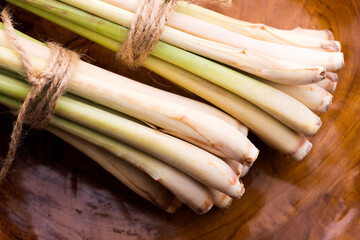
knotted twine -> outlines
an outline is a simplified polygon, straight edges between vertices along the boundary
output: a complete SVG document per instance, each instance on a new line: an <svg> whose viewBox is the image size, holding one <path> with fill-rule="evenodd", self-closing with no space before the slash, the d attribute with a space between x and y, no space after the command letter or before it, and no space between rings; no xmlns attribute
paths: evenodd
<svg viewBox="0 0 360 240"><path fill-rule="evenodd" d="M2 11L1 15L6 31L21 59L27 76L27 80L31 85L30 91L22 105L18 113L11 136L8 153L2 165L0 172L0 182L5 178L16 155L21 139L23 125L27 124L33 128L38 129L43 129L50 121L54 113L57 102L60 96L64 93L69 82L77 66L79 59L79 55L72 51L66 49L55 43L46 43L50 49L50 59L47 66L43 72L36 73L26 52L21 45L16 34L12 24L12 20L7 8Z"/></svg>
<svg viewBox="0 0 360 240"><path fill-rule="evenodd" d="M139 0L137 8L131 25L129 34L120 49L116 54L116 59L130 68L134 70L141 66L153 49L159 40L166 23L169 18L175 9L177 0ZM229 6L232 4L232 0L212 0L216 4L225 4ZM191 2L191 0L186 1Z"/></svg>
<svg viewBox="0 0 360 240"><path fill-rule="evenodd" d="M127 65L129 68L134 69L138 68L146 59L157 43L164 28L166 22L174 10L176 5L176 0L139 0L138 6L134 16L128 36L119 51L117 52L116 57L121 62Z"/></svg>

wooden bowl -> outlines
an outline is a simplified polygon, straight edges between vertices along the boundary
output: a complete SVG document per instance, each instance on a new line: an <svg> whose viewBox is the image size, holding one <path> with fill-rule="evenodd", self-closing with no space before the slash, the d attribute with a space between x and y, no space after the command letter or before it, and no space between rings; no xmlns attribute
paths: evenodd
<svg viewBox="0 0 360 240"><path fill-rule="evenodd" d="M0 240L17 239L155 239L360 239L360 136L360 73L359 69L360 41L359 1L317 0L233 0L233 6L228 8L210 4L206 6L233 17L286 29L298 27L332 30L337 40L341 41L345 57L346 67L340 71L338 87L334 95L334 102L327 114L322 115L323 125L317 136L311 140L315 146L303 162L296 162L286 158L264 144L254 136L250 136L262 153L245 179L246 194L226 211L215 209L200 217L184 206L172 216L138 197L100 167L70 146L48 133L31 131L25 139L8 179L0 188ZM89 56L87 60L99 66L157 87L195 98L191 93L185 92L147 70L130 71L114 62L113 53L87 40L31 14L16 8L14 16L18 29L40 40L52 39L75 49L82 49ZM5 156L13 119L6 107L0 107L1 114L0 123L0 156Z"/></svg>

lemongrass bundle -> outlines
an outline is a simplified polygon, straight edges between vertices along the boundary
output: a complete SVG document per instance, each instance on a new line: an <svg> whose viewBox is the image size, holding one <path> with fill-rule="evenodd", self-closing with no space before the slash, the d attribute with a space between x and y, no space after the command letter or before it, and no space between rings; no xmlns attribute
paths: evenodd
<svg viewBox="0 0 360 240"><path fill-rule="evenodd" d="M184 50L163 42L159 41L155 48L151 54L156 57L182 68L208 80L242 97L248 101L256 105L291 128L304 134L311 136L315 135L321 124L319 117L314 114L305 106L293 98L274 88L260 82L248 76ZM127 29L81 10L65 4L59 1L49 0L50 1L34 0L23 1L21 0L9 0L13 3L47 18L53 21L59 21L68 27L81 34L84 34L96 41L101 41L100 36L83 29L79 29L79 25L112 37L118 41L124 41L128 33ZM111 44L111 49L117 51L120 47L120 43L109 42L102 44ZM153 65L148 60L144 62L144 66ZM73 22L64 22L64 19L68 19ZM55 15L61 17L56 19ZM37 7L35 9L32 4ZM49 10L51 14L47 13Z"/></svg>
<svg viewBox="0 0 360 240"><path fill-rule="evenodd" d="M203 150L185 142L167 135L135 122L131 118L120 113L115 114L102 109L98 106L94 106L87 103L64 96L59 99L56 110L56 114L100 132L124 142L142 150L183 171L194 178L208 186L224 192L233 197L237 198L242 195L243 188L237 179L236 175L227 164L215 156ZM29 87L24 83L7 78L3 76L0 80L0 93L16 99L24 100L29 91Z"/></svg>
<svg viewBox="0 0 360 240"><path fill-rule="evenodd" d="M222 207L218 199L214 199L212 192L216 192L218 196L228 196L220 192L224 192L233 197L239 198L244 192L243 185L238 181L236 175L231 170L227 173L221 170L221 164L217 166L215 162L204 163L213 166L220 175L210 171L206 165L203 165L203 169L194 176L199 174L200 178L213 178L214 182L220 179L215 176L217 175L226 180L228 174L233 175L230 179L224 181L225 185L228 185L227 190L215 187L221 191L213 189L210 193L209 187L213 187L213 184L202 184L186 174L179 170L179 167L173 167L155 158L105 135L78 124L69 121L57 116L55 116L50 123L52 125L86 140L105 149L115 155L122 158L143 171L170 190L179 200L187 205L200 215L210 210L214 201L218 207ZM28 91L26 84L7 76L0 74L0 102L11 108L15 109L19 107L19 101ZM106 120L115 120L107 118L105 111L101 112L99 110L92 114L89 110L92 106L65 97L61 97L58 103L56 114L59 112L65 112L69 113L74 112L80 113L82 118L91 121L91 115L96 118ZM120 174L117 169L110 167L111 160L102 161L96 160L109 171L115 175ZM175 210L175 206L164 209L170 211ZM98 159L100 156L97 152L92 158ZM192 166L197 168L196 164L203 164L199 162ZM54 128L48 128L53 132ZM62 113L67 117L70 115ZM106 154L104 158L109 158ZM222 166L227 166L224 162ZM159 199L160 202L165 199ZM75 121L80 121L76 118Z"/></svg>
<svg viewBox="0 0 360 240"><path fill-rule="evenodd" d="M251 165L258 155L258 151L250 142L239 130L233 131L234 126L240 125L232 120L223 121L231 118L207 106L206 107L194 101L187 100L187 106L179 102L169 101L165 105L163 100L165 96L171 94L165 94L160 90L151 88L151 92L147 91L139 92L136 87L127 88L126 82L134 83L127 79L117 75L108 73L103 70L101 71L102 77L108 75L107 80L98 81L96 75L92 75L93 69L92 65L83 63L79 67L79 71L75 73L72 80L69 85L68 90L70 92L132 116L139 119L150 123L163 129L167 132L189 141L223 157L227 157L236 159L245 163ZM0 59L0 65L10 70L19 72L23 71L22 63L14 51L10 50L11 44L3 30L0 30L1 34L1 45L6 47L0 47L1 56ZM30 55L35 54L43 59L31 57L35 69L39 71L44 68L46 63L44 59L48 59L49 50L45 47L25 39L21 39L21 42ZM174 98L178 98L184 102L183 98L173 94L170 95ZM156 97L156 92L161 92L161 98ZM206 123L199 119L207 119ZM191 107L195 105L203 108ZM217 116L210 113L217 112ZM222 115L222 119L216 117ZM120 78L120 82L115 82Z"/></svg>
<svg viewBox="0 0 360 240"><path fill-rule="evenodd" d="M303 159L310 149L311 145L302 135L282 124L295 116L294 121L304 120L308 114L304 114L299 108L295 113L284 115L278 112L272 116L264 111L264 107L261 109L244 100L239 96L213 83L211 83L192 73L184 70L190 68L200 75L207 77L207 80L214 80L221 85L233 89L236 84L244 78L249 79L249 77L242 75L224 67L200 58L185 51L160 43L161 47L154 50L152 54L162 58L166 57L167 62L159 60L158 58L150 57L144 62L144 66L163 76L200 96L216 105L236 118L241 120L261 138L269 144L284 153L298 160ZM120 47L120 43L108 37L110 35L118 40L123 41L123 35L126 36L126 31L119 26L100 18L56 1L48 1L44 3L36 5L33 1L24 3L23 1L17 1L13 3L67 28L96 42L116 52ZM286 104L293 109L300 103L286 95L282 95L293 102L297 102L294 106L284 99L278 102ZM276 94L272 96L268 93L264 92L258 96L258 100L265 100L260 97L265 96L277 99ZM281 108L280 106L274 106L273 101L266 99L263 103L270 107ZM268 90L268 85L261 84L257 81L253 81L261 88L265 85ZM174 62L178 60L177 65L183 67L176 67L168 62ZM319 119L317 118L315 126L319 129ZM213 69L208 67L215 66L215 71L208 71ZM84 26L88 23L87 28L80 26L81 22ZM166 45L166 49L171 48L168 52L164 51ZM313 135L316 130L309 134ZM208 87L210 91L205 91ZM48 9L50 12L43 11ZM66 15L62 15L65 11ZM271 92L275 89L271 88ZM170 59L175 56L176 58Z"/></svg>
<svg viewBox="0 0 360 240"><path fill-rule="evenodd" d="M209 10L179 1L175 13L170 17L157 45L142 65L212 103L243 123L270 145L297 160L302 160L313 146L304 136L314 136L320 127L322 121L314 112L326 113L332 101L331 93L335 90L337 78L335 71L345 66L340 43L334 40L331 32L303 29L281 30L260 24L253 24L230 18ZM230 117L208 107L179 97L173 97L163 92L131 82L120 80L112 74L82 63L69 88L70 92L146 122L156 130L178 137L212 153L206 156L225 172L243 176L257 157L258 151L241 132L247 133L247 129ZM126 38L138 3L138 0L90 0L85 2L78 0L7 0L10 2L69 29L114 51L118 51ZM188 162L183 165L176 157L176 151L166 151L166 156L142 143L127 139L132 135L120 128L115 132L111 131L114 126L99 129L97 125L102 122L90 117L90 123L80 119L86 116L72 111L78 107L100 114L101 107L84 106L82 100L70 104L67 110L58 109L57 114L139 148L184 172L210 188L215 206L223 208L230 206L233 197L237 197L243 193L235 180L228 186L224 180L212 181L204 176ZM0 51L4 56L0 58L0 66L12 70L22 72L21 65L9 48L12 48L5 36L0 36ZM45 47L36 46L34 42L21 38L22 43L31 54L31 59L40 71L49 55ZM117 114L121 119L110 117L118 124L125 126L124 119L137 122L133 119ZM106 75L105 86L99 84L95 79ZM228 65L257 76L242 73L223 65ZM170 99L168 107L162 108L161 103L166 99ZM228 137L220 133L237 130ZM209 117L208 124L203 124L202 117ZM22 99L21 93L10 97ZM222 163L213 154L225 159ZM96 88L97 92L89 91L90 87ZM214 125L222 127L218 129L211 129ZM151 96L147 95L148 91L152 92ZM64 99L68 102L75 99ZM107 115L101 111L102 117ZM186 159L194 159L187 155Z"/></svg>
<svg viewBox="0 0 360 240"><path fill-rule="evenodd" d="M221 159L209 152L217 153L222 157L234 157L238 161L250 166L257 156L258 151L246 137L247 133L247 128L233 118L210 106L182 97L152 88L106 71L86 63L80 62L77 71L73 76L68 90L76 95L67 95L59 98L55 111L55 116L51 122L54 126L103 148L115 155L122 158L154 179L158 181L180 200L196 212L200 214L207 212L214 205L221 207L229 206L231 198L240 198L244 192L243 185L229 165ZM1 70L0 79L0 102L14 109L19 108L19 101L25 100L30 88L17 73L25 73L19 56L14 52L6 34L0 29L0 66L6 70ZM44 68L49 57L49 50L44 46L32 40L24 34L16 33L22 36L19 41L28 52L28 57L35 70L40 72ZM109 166L114 163L106 153L102 153L107 161L98 161L101 153L88 150L88 154L118 178L124 182L124 173ZM160 192L169 199L154 199L153 202L169 212L175 211L177 203L170 195L152 184L149 189ZM162 132L167 132L194 143L203 149ZM139 184L145 183L143 178L134 170L134 177L139 176ZM140 196L145 194L127 182ZM83 148L84 142L74 140L79 148ZM195 141L193 136L209 141ZM51 130L64 138L65 137L52 128ZM122 170L127 169L126 165L121 165ZM210 130L215 125L220 129ZM105 75L108 80L100 81ZM242 144L247 150L242 152Z"/></svg>

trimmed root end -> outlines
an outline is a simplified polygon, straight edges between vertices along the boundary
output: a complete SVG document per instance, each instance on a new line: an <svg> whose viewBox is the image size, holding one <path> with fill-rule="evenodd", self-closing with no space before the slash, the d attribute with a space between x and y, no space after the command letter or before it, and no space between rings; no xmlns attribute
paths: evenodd
<svg viewBox="0 0 360 240"><path fill-rule="evenodd" d="M333 93L336 89L337 85L337 82L333 82L335 83L331 85L333 86L329 87L329 90L328 88L329 92L329 93Z"/></svg>
<svg viewBox="0 0 360 240"><path fill-rule="evenodd" d="M240 178L244 177L245 176L246 176L249 171L250 167L246 166L244 166L242 173L241 172Z"/></svg>
<svg viewBox="0 0 360 240"><path fill-rule="evenodd" d="M210 200L205 202L203 206L195 209L196 208L192 208L193 211L198 214L201 215L206 213L213 207L214 203L213 199L212 197L210 202ZM190 206L189 206L190 208L192 207Z"/></svg>
<svg viewBox="0 0 360 240"><path fill-rule="evenodd" d="M332 103L333 96L329 93L324 98L322 104L317 110L318 112L322 113L326 113L331 105Z"/></svg>
<svg viewBox="0 0 360 240"><path fill-rule="evenodd" d="M293 153L289 155L291 158L297 161L300 161L304 159L305 157L310 151L312 147L312 143L310 142L304 137L302 142L297 150Z"/></svg>
<svg viewBox="0 0 360 240"><path fill-rule="evenodd" d="M229 209L233 201L233 200L231 197L227 202L226 206L222 207L225 209Z"/></svg>
<svg viewBox="0 0 360 240"><path fill-rule="evenodd" d="M330 40L334 40L334 36L332 32L329 30L325 30L325 31L327 35L327 39Z"/></svg>
<svg viewBox="0 0 360 240"><path fill-rule="evenodd" d="M165 209L164 210L168 213L172 214L176 212L178 208L180 208L182 204L181 201L177 200L179 199L174 199L174 200L170 206L169 206Z"/></svg>
<svg viewBox="0 0 360 240"><path fill-rule="evenodd" d="M242 188L240 193L238 197L236 198L239 199L243 196L243 195L245 192L245 188L243 183L241 180L239 181Z"/></svg>
<svg viewBox="0 0 360 240"><path fill-rule="evenodd" d="M217 208L224 209L228 209L231 205L233 201L233 198L230 197L226 195L224 195L223 200L222 198L221 202L217 203L215 203L215 205Z"/></svg>
<svg viewBox="0 0 360 240"><path fill-rule="evenodd" d="M318 66L317 80L315 81L320 81L326 78L326 69L324 67L320 66L319 68Z"/></svg>
<svg viewBox="0 0 360 240"><path fill-rule="evenodd" d="M259 154L259 150L255 147L251 147L249 152L246 158L241 160L240 159L240 163L246 166L247 166L251 167L253 163L254 163L257 158Z"/></svg>
<svg viewBox="0 0 360 240"><path fill-rule="evenodd" d="M338 78L338 75L336 73L330 72L326 72L326 78L332 81L333 82L337 82Z"/></svg>
<svg viewBox="0 0 360 240"><path fill-rule="evenodd" d="M333 41L331 42L325 43L321 45L321 48L327 51L332 52L340 52L341 50L341 44L337 41Z"/></svg>

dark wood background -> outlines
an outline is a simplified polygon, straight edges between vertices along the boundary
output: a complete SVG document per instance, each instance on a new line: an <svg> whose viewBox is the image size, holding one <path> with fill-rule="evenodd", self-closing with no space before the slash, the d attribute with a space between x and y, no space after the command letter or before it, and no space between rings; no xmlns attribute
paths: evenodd
<svg viewBox="0 0 360 240"><path fill-rule="evenodd" d="M137 196L85 156L49 133L29 131L8 179L0 188L0 239L67 239L71 240L86 239L289 239L360 239L360 121L360 77L359 72L360 42L359 0L271 0L235 0L232 8L208 6L236 18L262 23L281 28L289 29L299 26L307 28L332 29L337 40L341 41L346 60L346 67L339 72L339 83L334 102L328 113L322 116L324 125L313 140L314 146L309 156L303 162L295 162L272 150L253 136L249 136L261 150L261 154L248 176L244 178L246 192L242 199L233 203L228 211L214 209L206 215L197 216L184 206L174 215L169 215ZM196 97L176 87L145 69L131 72L113 62L113 53L72 33L16 8L14 16L18 29L40 40L55 40L75 49L81 49L89 56L87 60L99 66L146 83L191 97ZM5 156L13 119L5 107L0 106L0 156Z"/></svg>

